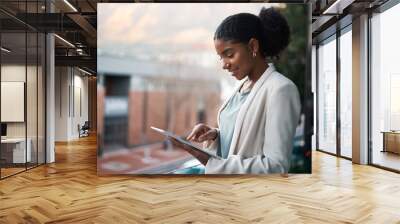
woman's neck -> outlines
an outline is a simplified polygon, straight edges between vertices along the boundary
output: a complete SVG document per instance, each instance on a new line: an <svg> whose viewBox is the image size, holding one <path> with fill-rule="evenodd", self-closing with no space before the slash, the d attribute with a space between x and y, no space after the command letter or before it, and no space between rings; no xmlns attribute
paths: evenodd
<svg viewBox="0 0 400 224"><path fill-rule="evenodd" d="M253 72L249 75L248 74L249 80L253 83L254 83L259 79L269 66L268 67L268 63L263 60L258 60L256 66L255 64Z"/></svg>

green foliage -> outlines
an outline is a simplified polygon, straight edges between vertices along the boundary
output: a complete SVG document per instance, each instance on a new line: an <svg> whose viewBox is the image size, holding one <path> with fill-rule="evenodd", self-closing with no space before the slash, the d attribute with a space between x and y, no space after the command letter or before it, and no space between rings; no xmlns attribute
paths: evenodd
<svg viewBox="0 0 400 224"><path fill-rule="evenodd" d="M278 71L293 81L297 86L299 90L302 102L304 102L305 80L306 76L305 71L306 67L307 39L307 29L308 23L307 5L303 4L287 4L287 8L280 11L286 18L288 22L290 28L291 34L290 42L286 50L282 52L278 60L273 60L276 66Z"/></svg>

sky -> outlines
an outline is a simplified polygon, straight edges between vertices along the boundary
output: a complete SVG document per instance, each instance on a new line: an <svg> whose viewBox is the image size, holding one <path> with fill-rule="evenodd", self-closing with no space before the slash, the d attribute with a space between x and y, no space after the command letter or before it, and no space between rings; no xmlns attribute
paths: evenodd
<svg viewBox="0 0 400 224"><path fill-rule="evenodd" d="M98 3L98 55L113 55L123 57L129 57L141 59L156 59L162 61L180 61L186 63L209 67L222 67L214 48L213 37L216 29L223 19L230 15L242 12L246 12L258 14L262 7L278 6L280 4L254 3L145 3Z"/></svg>

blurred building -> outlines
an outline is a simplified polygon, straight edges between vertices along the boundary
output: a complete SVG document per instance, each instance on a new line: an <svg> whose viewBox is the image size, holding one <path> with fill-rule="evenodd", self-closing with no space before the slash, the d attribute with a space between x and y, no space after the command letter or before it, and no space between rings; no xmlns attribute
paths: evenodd
<svg viewBox="0 0 400 224"><path fill-rule="evenodd" d="M98 87L98 133L105 150L122 147L131 147L163 141L164 137L149 128L153 126L168 130L181 135L187 134L195 124L202 122L212 125L216 125L216 116L220 104L221 94L219 81L212 71L202 67L182 64L183 63L169 63L153 61L140 61L127 58L118 58L107 56L99 56L98 61L98 72L99 76Z"/></svg>

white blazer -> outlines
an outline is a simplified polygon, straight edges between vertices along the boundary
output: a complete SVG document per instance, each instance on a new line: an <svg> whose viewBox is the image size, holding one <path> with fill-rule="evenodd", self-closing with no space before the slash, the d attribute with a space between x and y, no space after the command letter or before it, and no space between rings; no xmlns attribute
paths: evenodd
<svg viewBox="0 0 400 224"><path fill-rule="evenodd" d="M227 159L222 159L210 158L207 163L205 169L205 174L256 174L279 173L287 173L289 169L295 131L299 120L301 105L298 90L294 83L275 70L273 64L269 64L269 66L261 77L257 80L245 102L239 110ZM205 143L205 147L209 150L217 150L219 143L218 137L215 141L209 141ZM248 78L246 78L236 89L233 93L223 104L218 113L218 126L219 124L219 117L221 112L229 101Z"/></svg>

